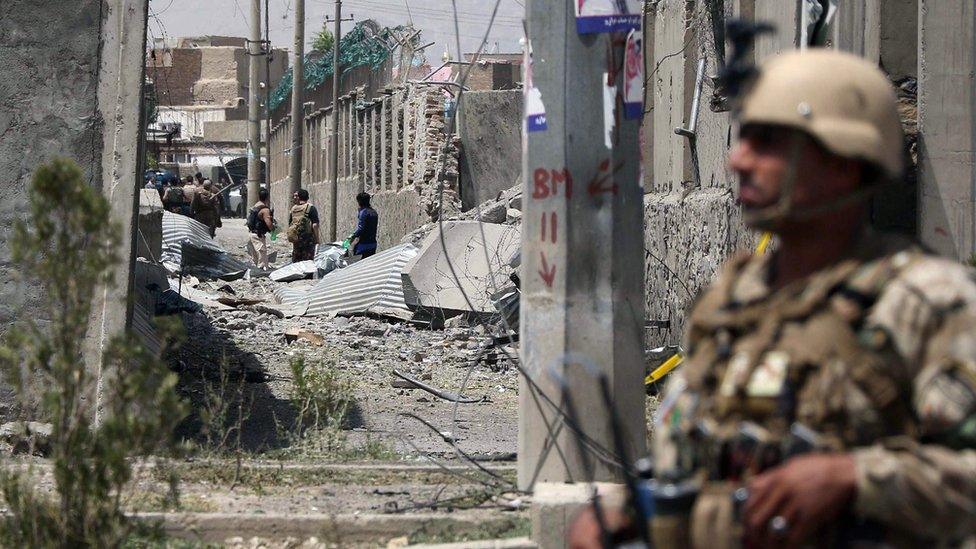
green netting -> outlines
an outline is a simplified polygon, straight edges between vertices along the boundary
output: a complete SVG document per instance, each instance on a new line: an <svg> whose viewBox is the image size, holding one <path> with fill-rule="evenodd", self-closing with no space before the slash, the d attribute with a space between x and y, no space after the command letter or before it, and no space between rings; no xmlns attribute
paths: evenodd
<svg viewBox="0 0 976 549"><path fill-rule="evenodd" d="M341 75L360 66L369 66L373 69L379 68L390 55L392 48L398 46L393 39L393 33L403 31L403 27L379 27L372 19L359 23L339 41ZM306 55L304 68L305 90L313 90L324 84L333 73L333 56L331 50L312 62ZM271 95L270 108L274 110L290 97L292 88L292 69L289 69Z"/></svg>

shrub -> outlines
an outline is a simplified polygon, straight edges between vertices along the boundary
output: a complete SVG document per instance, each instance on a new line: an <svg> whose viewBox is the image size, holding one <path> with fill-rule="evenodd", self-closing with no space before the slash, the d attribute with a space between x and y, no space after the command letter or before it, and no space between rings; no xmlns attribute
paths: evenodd
<svg viewBox="0 0 976 549"><path fill-rule="evenodd" d="M171 431L184 412L174 390L176 380L159 358L150 354L129 334L117 336L105 344L101 362L96 369L85 363L83 354L92 311L92 298L113 282L111 272L117 261L113 243L121 232L111 221L108 200L84 182L80 169L70 160L58 159L37 169L29 190L30 224L17 223L10 243L13 259L25 272L38 279L44 291L43 323L31 317L9 330L0 346L0 368L19 396L26 411L52 423L51 458L54 482L54 492L40 490L29 473L8 470L0 473L0 490L9 510L0 530L4 546L55 547L119 547L133 529L123 511L123 495L133 476L131 457L155 453L172 443Z"/></svg>

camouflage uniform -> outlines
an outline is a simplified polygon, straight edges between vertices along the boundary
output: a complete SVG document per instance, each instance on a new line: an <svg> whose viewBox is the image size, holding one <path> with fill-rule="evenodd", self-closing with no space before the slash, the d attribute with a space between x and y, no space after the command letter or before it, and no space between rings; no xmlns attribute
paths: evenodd
<svg viewBox="0 0 976 549"><path fill-rule="evenodd" d="M818 434L820 450L852 452L856 464L858 493L848 516L881 524L884 538L911 546L930 541L956 543L976 533L976 420L976 284L972 271L955 262L927 255L912 244L893 237L866 234L849 258L774 292L766 285L772 256L741 256L731 260L695 305L688 323L685 366L671 378L655 419L655 462L659 477L711 479L708 485L740 486L766 466L774 466L753 454L745 466L731 457L722 444L740 437L745 425L781 449L793 427L802 426ZM715 520L722 513L706 509L707 498L700 498L692 515L692 537L701 540L735 537Z"/></svg>

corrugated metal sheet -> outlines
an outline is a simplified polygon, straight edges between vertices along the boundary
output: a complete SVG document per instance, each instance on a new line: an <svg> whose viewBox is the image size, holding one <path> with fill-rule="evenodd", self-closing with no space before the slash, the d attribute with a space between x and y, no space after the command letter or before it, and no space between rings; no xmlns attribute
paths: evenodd
<svg viewBox="0 0 976 549"><path fill-rule="evenodd" d="M290 282L314 277L318 271L316 261L308 260L295 263L291 263L271 272L269 277L272 281L279 282Z"/></svg>
<svg viewBox="0 0 976 549"><path fill-rule="evenodd" d="M307 292L285 288L280 288L274 293L281 303L296 307L307 306L306 316L328 315L372 312L410 314L404 300L401 274L406 263L418 254L418 249L410 244L403 244L379 253L374 256L328 274L321 279L317 285Z"/></svg>
<svg viewBox="0 0 976 549"><path fill-rule="evenodd" d="M193 274L197 276L209 278L233 278L242 276L249 267L243 262L232 257L210 236L208 227L191 218L170 212L164 212L162 224L162 250L161 261L171 272L178 273L182 269L184 274Z"/></svg>
<svg viewBox="0 0 976 549"><path fill-rule="evenodd" d="M134 303L132 323L132 329L138 339L149 352L155 355L159 355L162 345L160 339L152 320L151 314L140 299Z"/></svg>

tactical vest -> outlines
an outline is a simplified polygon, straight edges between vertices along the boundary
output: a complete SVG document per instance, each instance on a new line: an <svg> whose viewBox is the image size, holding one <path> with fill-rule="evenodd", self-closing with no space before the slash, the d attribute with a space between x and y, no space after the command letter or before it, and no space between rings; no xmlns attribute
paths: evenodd
<svg viewBox="0 0 976 549"><path fill-rule="evenodd" d="M729 424L749 420L765 428L775 437L785 437L791 424L798 422L824 436L837 450L870 444L882 437L915 433L910 402L898 396L911 395L911 374L884 331L867 322L868 314L886 285L914 258L912 252L907 251L868 262L847 261L819 276L781 290L754 304L740 304L729 299L736 276L729 277L705 296L690 319L688 358L683 370L688 390L701 395L696 416L714 421L719 435L729 433ZM747 262L740 258L732 266L738 273Z"/></svg>
<svg viewBox="0 0 976 549"><path fill-rule="evenodd" d="M885 287L921 254L919 250L907 249L866 260L851 259L755 300L741 302L733 297L746 269L757 268L748 255L734 259L725 272L699 300L689 320L685 362L679 394L666 394L656 420L666 422L676 465L687 476L704 480L688 534L698 543L716 544L716 536L735 541L740 533L733 517L732 491L753 476L786 460L796 429L815 434L817 450L837 451L869 445L881 438L896 435L914 435L917 426L911 409L912 374L886 332L871 323L870 313ZM736 452L745 437L750 453Z"/></svg>

